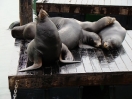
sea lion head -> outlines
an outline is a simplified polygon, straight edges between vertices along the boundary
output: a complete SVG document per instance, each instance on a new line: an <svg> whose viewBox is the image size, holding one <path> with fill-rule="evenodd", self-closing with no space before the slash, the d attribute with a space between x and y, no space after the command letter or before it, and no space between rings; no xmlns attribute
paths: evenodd
<svg viewBox="0 0 132 99"><path fill-rule="evenodd" d="M37 20L40 21L44 21L45 18L48 17L48 13L44 10L41 8L39 12Z"/></svg>
<svg viewBox="0 0 132 99"><path fill-rule="evenodd" d="M112 49L120 47L122 42L121 39L121 38L114 36L108 39L102 43L103 48L108 49Z"/></svg>

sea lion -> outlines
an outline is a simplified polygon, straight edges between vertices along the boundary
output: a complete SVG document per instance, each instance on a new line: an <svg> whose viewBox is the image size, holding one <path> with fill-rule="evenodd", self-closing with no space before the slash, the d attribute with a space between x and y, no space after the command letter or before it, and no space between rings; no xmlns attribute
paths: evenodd
<svg viewBox="0 0 132 99"><path fill-rule="evenodd" d="M13 29L11 31L12 37L20 39L26 38L27 39L32 39L30 40L34 39L36 31L36 23L35 22L31 22L25 25L19 26L13 26L12 24ZM18 23L18 22L17 21L17 23ZM15 25L15 24L14 23L14 25Z"/></svg>
<svg viewBox="0 0 132 99"><path fill-rule="evenodd" d="M82 22L75 19L77 22L82 28L83 29L90 32L94 32L97 33L101 30L107 26L108 26L113 23L116 19L114 17L104 16L106 17L102 17L102 18L98 20L93 22L87 21Z"/></svg>
<svg viewBox="0 0 132 99"><path fill-rule="evenodd" d="M94 48L94 47L100 47L101 46L101 38L99 37L100 36L93 32L89 32L90 31L82 30L83 36L81 40L82 43L79 44L79 46L80 48ZM87 45L90 45L90 46ZM94 46L93 46L94 45ZM91 46L91 47L90 46ZM93 47L92 46L93 46Z"/></svg>
<svg viewBox="0 0 132 99"><path fill-rule="evenodd" d="M73 61L73 57L71 53L67 47L62 43L57 29L54 23L48 18L48 14L42 9L41 9L39 14L38 17L38 21L36 25L36 31L34 39L30 42L27 48L28 61L34 62L33 63L33 65L28 67L24 69L18 70L20 71L24 71L36 69L41 67L42 65L42 59L44 63L56 61L60 58L61 60L61 62L69 62L67 63L73 62L71 63L76 62L81 62L79 61ZM62 60L62 55L61 55L62 53L66 55L63 57L67 60Z"/></svg>
<svg viewBox="0 0 132 99"><path fill-rule="evenodd" d="M104 29L99 32L99 36L101 37L102 41L102 47L107 49L111 49L115 48L120 47L126 35L126 32L125 27L124 29L116 19L114 22L114 23L109 26L104 28Z"/></svg>
<svg viewBox="0 0 132 99"><path fill-rule="evenodd" d="M96 34L96 37L99 36L95 33L93 33L93 36L92 33L93 32L96 32L102 29L108 25L112 24L112 23L115 19L116 18L108 17L104 17L95 22L87 22L89 21L82 22L75 19L69 18L55 17L51 17L53 18L50 18L52 22L56 25L57 28L61 39L64 44L66 44L66 46L70 49L74 48L78 43L80 41L78 41L77 40L81 39L79 40L84 41L79 44L81 44L80 48L84 42L85 45L86 43L87 45L87 47L91 47L89 46L88 45L92 44L92 46L97 47L99 47L100 41L100 37L96 43L95 39L97 40L97 38L96 39L95 37ZM24 38L28 39L30 36L30 39L33 39L35 35L35 30L32 30L32 33L31 30L31 29L35 29L34 27L36 26L31 26L36 24L35 22L31 22L31 23L26 24L26 27L25 25L20 27L20 30L19 27L15 28L13 28L11 32L13 37L16 38ZM23 29L23 33L19 31L22 29ZM87 30L87 34L86 31L81 31L83 30ZM92 32L88 32L88 31L92 31ZM78 42L75 42L75 40L77 41ZM14 32L17 31L19 32ZM30 32L27 32L28 31ZM90 40L91 39L93 40Z"/></svg>

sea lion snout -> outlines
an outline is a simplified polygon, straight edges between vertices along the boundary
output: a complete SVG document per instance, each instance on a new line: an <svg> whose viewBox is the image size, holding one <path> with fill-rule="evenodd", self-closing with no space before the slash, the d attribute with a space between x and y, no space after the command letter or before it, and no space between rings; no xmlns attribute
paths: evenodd
<svg viewBox="0 0 132 99"><path fill-rule="evenodd" d="M101 41L95 41L95 45L96 43L95 47L101 47Z"/></svg>

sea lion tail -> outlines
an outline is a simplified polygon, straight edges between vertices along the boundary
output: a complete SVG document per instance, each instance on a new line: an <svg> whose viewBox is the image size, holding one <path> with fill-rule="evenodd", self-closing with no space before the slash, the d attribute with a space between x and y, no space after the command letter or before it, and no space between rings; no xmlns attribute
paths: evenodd
<svg viewBox="0 0 132 99"><path fill-rule="evenodd" d="M19 72L27 71L37 69L41 67L42 67L42 65L34 64L33 65L23 69L19 70Z"/></svg>
<svg viewBox="0 0 132 99"><path fill-rule="evenodd" d="M62 56L61 54L59 58L60 62L65 63L78 63L82 61L78 61L68 60L64 60L63 61Z"/></svg>

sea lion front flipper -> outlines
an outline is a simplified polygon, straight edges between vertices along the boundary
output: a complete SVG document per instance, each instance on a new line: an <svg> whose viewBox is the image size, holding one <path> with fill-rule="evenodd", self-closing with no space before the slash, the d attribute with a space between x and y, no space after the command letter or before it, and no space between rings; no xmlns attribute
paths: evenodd
<svg viewBox="0 0 132 99"><path fill-rule="evenodd" d="M79 48L91 48L89 49L94 48L95 48L95 47L85 44L80 41L79 42Z"/></svg>
<svg viewBox="0 0 132 99"><path fill-rule="evenodd" d="M62 43L62 47L60 57L59 58L60 62L65 63L76 63L81 61L74 61L74 58L72 54L68 48L67 47L67 46Z"/></svg>

